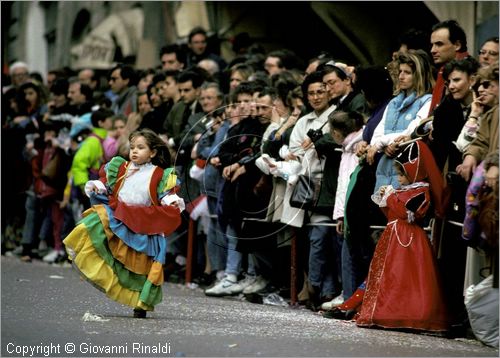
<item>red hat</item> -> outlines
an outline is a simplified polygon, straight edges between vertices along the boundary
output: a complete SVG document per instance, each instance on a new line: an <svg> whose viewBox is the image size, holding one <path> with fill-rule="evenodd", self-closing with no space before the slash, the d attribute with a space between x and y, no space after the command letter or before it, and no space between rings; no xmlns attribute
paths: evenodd
<svg viewBox="0 0 500 358"><path fill-rule="evenodd" d="M432 197L435 208L436 215L440 217L444 217L449 196L449 192L443 179L442 174L438 168L431 151L425 143L421 141L417 141L406 146L400 154L396 157L394 161L400 164L403 168L410 183L426 180L429 182Z"/></svg>

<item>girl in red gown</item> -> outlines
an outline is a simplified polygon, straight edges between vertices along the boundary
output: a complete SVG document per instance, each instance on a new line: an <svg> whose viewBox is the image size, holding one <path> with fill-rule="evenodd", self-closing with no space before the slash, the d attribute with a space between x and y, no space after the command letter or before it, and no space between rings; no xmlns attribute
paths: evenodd
<svg viewBox="0 0 500 358"><path fill-rule="evenodd" d="M448 327L446 309L436 262L428 236L421 227L422 221L430 205L431 195L437 212L442 212L444 184L429 149L424 143L417 141L407 146L395 159L395 163L401 188L394 190L391 185L382 187L372 198L381 208L388 219L388 224L377 244L370 267L361 309L356 322L358 326L368 327L375 326L386 328L401 328L431 331L445 331Z"/></svg>

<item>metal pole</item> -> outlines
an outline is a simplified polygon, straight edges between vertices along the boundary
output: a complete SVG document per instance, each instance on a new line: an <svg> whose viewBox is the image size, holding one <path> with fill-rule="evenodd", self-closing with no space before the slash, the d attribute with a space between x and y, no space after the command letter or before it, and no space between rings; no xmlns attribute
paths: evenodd
<svg viewBox="0 0 500 358"><path fill-rule="evenodd" d="M187 255L186 260L185 285L191 283L192 279L193 258L193 254L195 231L195 221L191 218L189 219L188 230Z"/></svg>

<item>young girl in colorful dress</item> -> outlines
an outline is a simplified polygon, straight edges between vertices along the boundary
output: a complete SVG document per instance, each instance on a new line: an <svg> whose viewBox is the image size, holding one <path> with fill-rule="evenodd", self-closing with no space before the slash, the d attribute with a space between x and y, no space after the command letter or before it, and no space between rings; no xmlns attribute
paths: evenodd
<svg viewBox="0 0 500 358"><path fill-rule="evenodd" d="M100 179L87 182L85 186L85 192L90 198L92 207L83 214L83 218L64 241L68 255L74 265L87 280L113 300L134 307L134 317L142 318L146 317L146 311L151 311L162 299L163 267L167 246L166 237L174 231L181 223L180 213L185 208L184 201L175 194L177 187L177 179L172 167L168 149L159 136L148 129L133 132L130 136L130 163L121 157L113 157L100 171Z"/></svg>
<svg viewBox="0 0 500 358"><path fill-rule="evenodd" d="M382 187L372 198L381 208L388 219L388 224L377 244L370 267L360 313L356 322L358 326L377 326L387 328L404 328L431 331L446 331L448 327L448 318L435 258L427 235L421 226L422 221L430 205L432 196L434 207L439 214L443 212L444 183L430 151L424 143L417 141L407 146L395 159L395 166L401 188L395 190L390 185Z"/></svg>

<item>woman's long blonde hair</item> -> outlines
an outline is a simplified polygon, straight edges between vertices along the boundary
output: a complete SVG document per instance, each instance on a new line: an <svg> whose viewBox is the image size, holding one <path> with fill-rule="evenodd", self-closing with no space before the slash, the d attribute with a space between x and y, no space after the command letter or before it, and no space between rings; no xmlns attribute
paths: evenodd
<svg viewBox="0 0 500 358"><path fill-rule="evenodd" d="M397 58L398 66L402 64L406 64L412 68L413 74L413 85L412 90L416 92L417 98L427 93L431 93L435 83L432 72L432 64L429 56L424 50L413 50L411 49L406 52L400 52ZM402 91L398 88L395 94L399 94Z"/></svg>

